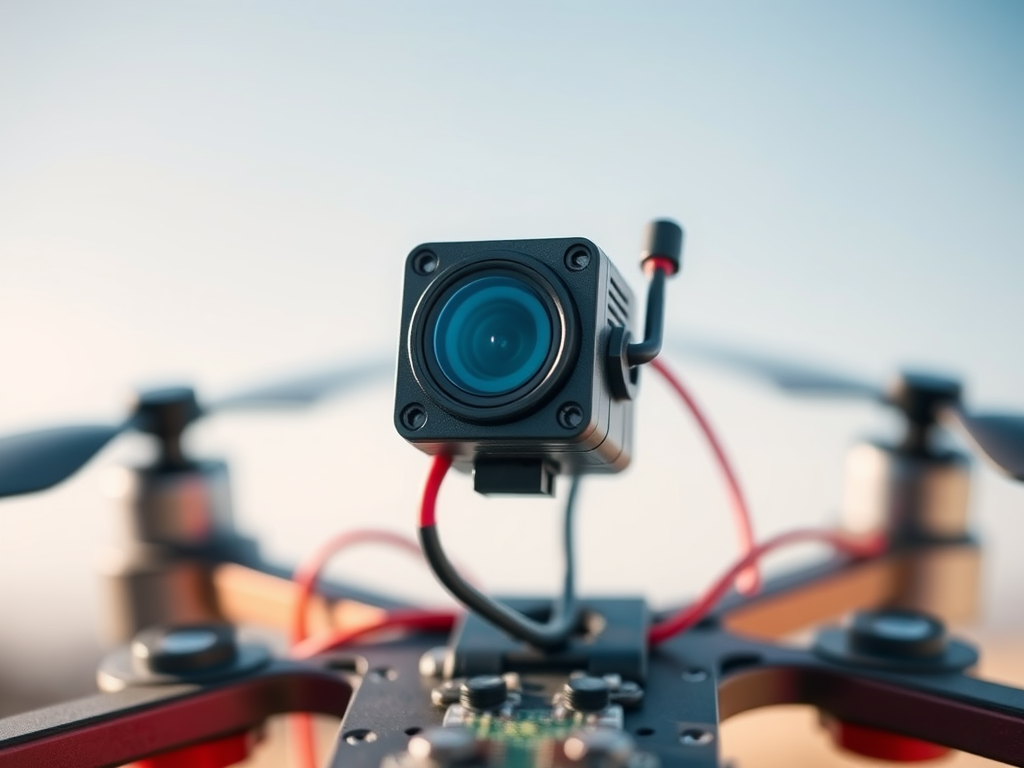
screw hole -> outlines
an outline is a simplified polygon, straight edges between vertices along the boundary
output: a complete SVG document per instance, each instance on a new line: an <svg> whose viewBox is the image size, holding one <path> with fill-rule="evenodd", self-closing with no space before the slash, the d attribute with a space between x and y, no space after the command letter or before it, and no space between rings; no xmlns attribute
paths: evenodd
<svg viewBox="0 0 1024 768"><path fill-rule="evenodd" d="M714 736L711 732L700 729L690 728L683 731L680 736L680 742L685 745L690 746L701 746L709 744L713 741Z"/></svg>
<svg viewBox="0 0 1024 768"><path fill-rule="evenodd" d="M641 727L634 732L639 736L649 736L654 735L655 729L648 727Z"/></svg>
<svg viewBox="0 0 1024 768"><path fill-rule="evenodd" d="M369 670L366 675L366 679L377 682L395 681L398 677L398 673L395 669L387 667L380 667Z"/></svg>
<svg viewBox="0 0 1024 768"><path fill-rule="evenodd" d="M354 729L345 733L343 737L346 743L353 745L357 745L376 742L377 738L377 734L373 731L368 729Z"/></svg>
<svg viewBox="0 0 1024 768"><path fill-rule="evenodd" d="M695 683L707 680L708 676L707 672L698 668L693 668L683 672L681 676L685 682Z"/></svg>

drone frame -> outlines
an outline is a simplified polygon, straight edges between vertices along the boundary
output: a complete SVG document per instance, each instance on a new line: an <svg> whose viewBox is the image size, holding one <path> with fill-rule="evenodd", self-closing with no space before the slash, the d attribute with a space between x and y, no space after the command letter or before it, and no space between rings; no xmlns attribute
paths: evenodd
<svg viewBox="0 0 1024 768"><path fill-rule="evenodd" d="M817 707L840 745L873 756L904 759L938 755L943 747L966 751L1012 765L1024 766L1024 690L981 680L960 669L922 671L896 662L880 666L833 658L817 650L776 641L853 611L896 606L915 608L926 602L933 613L957 614L965 607L964 595L937 596L921 590L940 572L953 573L965 562L977 562L980 551L975 541L965 538L907 543L872 558L853 560L840 556L768 581L756 596L731 595L706 621L651 650L643 708L626 714L626 730L636 735L639 747L660 757L662 766L718 766L719 722L743 711L777 704L803 704ZM430 704L430 682L420 675L419 658L442 639L435 633L356 647L303 662L280 660L213 682L190 681L187 676L159 685L131 686L0 720L0 764L10 768L44 765L102 768L164 754L161 766L186 765L194 745L221 746L247 740L273 714L314 711L343 719L330 766L377 768L387 755L403 751L411 732L441 724L441 712ZM270 576L223 564L214 582L223 605L235 605L234 618L285 625L294 594L280 584L268 590ZM353 604L335 603L331 610L344 621L354 622ZM971 647L962 643L970 668ZM379 607L361 605L369 615Z"/></svg>

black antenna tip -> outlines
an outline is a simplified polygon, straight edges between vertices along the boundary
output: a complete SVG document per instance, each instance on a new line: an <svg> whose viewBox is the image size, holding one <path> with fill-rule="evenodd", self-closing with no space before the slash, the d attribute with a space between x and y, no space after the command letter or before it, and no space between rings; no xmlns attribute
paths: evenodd
<svg viewBox="0 0 1024 768"><path fill-rule="evenodd" d="M669 219L657 219L650 222L645 229L641 252L641 263L644 264L654 258L667 260L674 266L670 274L675 274L680 270L682 263L682 253L684 234L682 227L674 221Z"/></svg>

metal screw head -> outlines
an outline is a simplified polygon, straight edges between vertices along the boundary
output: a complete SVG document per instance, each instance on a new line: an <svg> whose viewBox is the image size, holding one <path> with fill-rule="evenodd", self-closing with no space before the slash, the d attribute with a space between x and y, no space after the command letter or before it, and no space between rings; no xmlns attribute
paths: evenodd
<svg viewBox="0 0 1024 768"><path fill-rule="evenodd" d="M427 412L423 405L417 403L413 403L406 406L402 411L400 415L400 419L402 424L407 430L414 431L421 429L427 422Z"/></svg>
<svg viewBox="0 0 1024 768"><path fill-rule="evenodd" d="M450 766L468 762L475 756L477 747L474 733L462 727L443 727L425 730L413 736L408 743L408 753L417 763L435 766Z"/></svg>
<svg viewBox="0 0 1024 768"><path fill-rule="evenodd" d="M460 695L460 685L455 682L450 680L445 680L431 690L431 701L436 706L445 708L459 701Z"/></svg>
<svg viewBox="0 0 1024 768"><path fill-rule="evenodd" d="M941 657L947 645L943 623L926 614L917 611L898 609L884 609L877 611L869 611L856 613L848 630L849 645L854 652L880 657L915 659L926 659Z"/></svg>
<svg viewBox="0 0 1024 768"><path fill-rule="evenodd" d="M565 703L568 708L578 712L598 712L605 709L610 703L611 693L609 685L605 679L592 676L580 676L572 678L564 685L563 692Z"/></svg>
<svg viewBox="0 0 1024 768"><path fill-rule="evenodd" d="M583 245L577 244L569 248L565 255L565 263L567 268L572 271L581 271L587 268L590 264L592 260L592 255L590 249Z"/></svg>
<svg viewBox="0 0 1024 768"><path fill-rule="evenodd" d="M460 689L460 703L465 707L473 711L483 711L495 709L502 706L508 698L508 687L504 678L497 675L483 675L470 678L463 683Z"/></svg>
<svg viewBox="0 0 1024 768"><path fill-rule="evenodd" d="M566 739L563 748L564 754L571 764L583 766L587 768L627 768L635 752L633 739L623 731L609 728L597 728L595 729L575 732Z"/></svg>
<svg viewBox="0 0 1024 768"><path fill-rule="evenodd" d="M237 658L237 646L233 628L228 625L206 624L190 626L149 628L136 635L131 644L131 653L135 664L151 672L170 674L182 674L204 672L229 664Z"/></svg>
<svg viewBox="0 0 1024 768"><path fill-rule="evenodd" d="M566 429L575 429L581 425L585 416L582 408L579 404L572 402L568 402L559 407L557 418L559 425Z"/></svg>
<svg viewBox="0 0 1024 768"><path fill-rule="evenodd" d="M612 701L621 705L625 708L629 709L637 707L642 701L644 697L644 690L636 683L632 681L623 681L617 689L613 689L611 697Z"/></svg>
<svg viewBox="0 0 1024 768"><path fill-rule="evenodd" d="M426 276L434 273L439 265L439 259L432 251L426 250L420 250L412 258L412 268L419 275Z"/></svg>
<svg viewBox="0 0 1024 768"><path fill-rule="evenodd" d="M418 668L421 676L427 678L439 678L443 677L445 665L449 655L448 647L444 646L437 646L426 651L420 658Z"/></svg>

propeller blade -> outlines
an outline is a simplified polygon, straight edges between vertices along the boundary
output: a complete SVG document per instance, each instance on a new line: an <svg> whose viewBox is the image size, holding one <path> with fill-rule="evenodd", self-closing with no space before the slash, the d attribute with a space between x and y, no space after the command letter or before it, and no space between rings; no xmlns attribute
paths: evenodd
<svg viewBox="0 0 1024 768"><path fill-rule="evenodd" d="M991 461L996 467L1015 479L1024 481L1024 415L1014 414L970 414L960 407L950 406L944 411L967 436L981 454Z"/></svg>
<svg viewBox="0 0 1024 768"><path fill-rule="evenodd" d="M245 390L207 404L205 411L217 411L243 409L281 408L309 406L323 399L357 387L369 384L393 373L394 363L390 361L374 360L355 364L342 366L295 377Z"/></svg>
<svg viewBox="0 0 1024 768"><path fill-rule="evenodd" d="M785 360L716 342L684 338L670 341L668 347L679 354L730 368L766 381L789 394L845 398L849 397L885 401L885 393L881 387L853 376L827 370L803 363Z"/></svg>
<svg viewBox="0 0 1024 768"><path fill-rule="evenodd" d="M127 422L119 425L95 425L53 428L0 437L0 497L12 496L30 493L46 489L64 480L84 465L111 440L131 425Z"/></svg>

